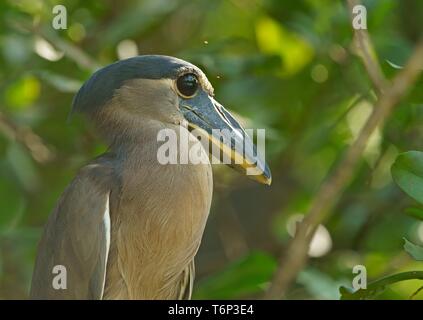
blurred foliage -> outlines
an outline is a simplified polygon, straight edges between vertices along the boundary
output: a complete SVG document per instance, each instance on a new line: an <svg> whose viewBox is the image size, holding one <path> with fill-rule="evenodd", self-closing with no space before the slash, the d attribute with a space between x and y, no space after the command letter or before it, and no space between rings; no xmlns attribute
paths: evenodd
<svg viewBox="0 0 423 320"><path fill-rule="evenodd" d="M196 262L197 268L196 298L259 298L269 282L279 256L292 234L293 221L306 212L320 183L355 137L374 106L375 94L365 70L351 48L352 32L346 4L339 0L309 0L291 1L269 0L123 0L119 1L45 0L4 0L0 5L0 298L23 298L27 296L36 249L43 225L61 193L79 168L106 149L88 122L76 117L67 122L73 95L94 70L101 66L134 54L163 54L177 56L201 67L214 85L217 99L243 119L247 128L266 128L266 156L273 173L273 186L265 188L221 166L215 168L215 191L211 215ZM365 265L370 280L382 279L386 276L422 269L422 262L415 261L403 249L404 236L417 246L423 245L423 206L421 202L422 161L404 154L396 161L398 154L411 150L422 150L423 132L423 80L420 79L409 95L372 137L352 182L335 209L335 213L313 240L310 254L312 258L287 297L294 299L337 299L340 284L351 287L352 269L357 264ZM368 10L368 28L385 74L391 78L405 62L422 33L423 1L407 0L363 0ZM415 279L392 283L374 298L387 299L408 299L423 283ZM68 15L66 31L51 28L52 7L57 4L66 5ZM417 171L409 170L410 161L418 161ZM391 167L394 162L393 175L398 185L392 180ZM423 298L422 291L413 298Z"/></svg>
<svg viewBox="0 0 423 320"><path fill-rule="evenodd" d="M247 256L229 265L221 272L208 277L199 283L199 287L192 298L197 299L209 298L207 299L228 299L234 297L244 298L261 290L263 285L272 275L275 270L276 266L275 260L270 256L263 253L256 253L252 252Z"/></svg>
<svg viewBox="0 0 423 320"><path fill-rule="evenodd" d="M415 260L419 261L423 261L423 247L419 246L418 246L404 238L405 244L404 243L404 248Z"/></svg>
<svg viewBox="0 0 423 320"><path fill-rule="evenodd" d="M400 186L402 190L417 201L423 204L423 152L413 151L409 151L398 156L392 168L392 175L395 182Z"/></svg>

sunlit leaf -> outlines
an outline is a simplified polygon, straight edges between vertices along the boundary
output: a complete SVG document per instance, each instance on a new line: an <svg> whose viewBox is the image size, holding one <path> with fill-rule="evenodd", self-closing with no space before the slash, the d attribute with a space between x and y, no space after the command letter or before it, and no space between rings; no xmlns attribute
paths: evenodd
<svg viewBox="0 0 423 320"><path fill-rule="evenodd" d="M80 23L74 23L72 24L71 24L68 30L68 34L71 39L75 42L78 42L82 40L86 35L86 31L84 25L83 25Z"/></svg>
<svg viewBox="0 0 423 320"><path fill-rule="evenodd" d="M264 16L257 21L255 27L258 46L264 53L271 54L279 54L283 60L283 74L287 75L291 75L296 73L302 69L310 62L314 55L314 49L307 41L300 36L284 28L283 25L270 18L271 17Z"/></svg>
<svg viewBox="0 0 423 320"><path fill-rule="evenodd" d="M27 75L17 81L7 88L5 95L6 102L10 107L18 109L22 109L28 107L37 100L39 96L41 87L38 79L31 75Z"/></svg>

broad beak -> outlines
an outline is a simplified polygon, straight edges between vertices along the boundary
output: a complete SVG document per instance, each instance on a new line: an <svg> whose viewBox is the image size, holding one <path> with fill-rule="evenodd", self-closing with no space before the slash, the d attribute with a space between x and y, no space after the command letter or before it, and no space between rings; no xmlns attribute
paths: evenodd
<svg viewBox="0 0 423 320"><path fill-rule="evenodd" d="M200 129L205 131L208 138L212 146L211 150L221 150L218 156L213 151L212 155L221 160L223 155L224 163L245 174L252 179L264 184L271 185L271 172L262 155L258 153L257 149L252 140L234 117L220 104L205 92L201 90L195 97L188 99L181 99L180 104L180 109L188 123L190 131Z"/></svg>

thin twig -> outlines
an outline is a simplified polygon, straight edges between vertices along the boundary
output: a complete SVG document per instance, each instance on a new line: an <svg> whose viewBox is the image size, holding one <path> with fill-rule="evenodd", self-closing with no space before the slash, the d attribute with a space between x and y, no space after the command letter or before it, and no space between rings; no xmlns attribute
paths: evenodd
<svg viewBox="0 0 423 320"><path fill-rule="evenodd" d="M31 155L34 160L40 163L46 163L54 158L54 154L52 150L48 147L40 136L33 132L31 128L24 126L20 126L16 124L7 117L4 113L0 112L0 132L9 139L20 143L27 148Z"/></svg>
<svg viewBox="0 0 423 320"><path fill-rule="evenodd" d="M386 80L384 75L379 64L376 52L372 43L369 36L367 29L354 29L354 40L353 42L356 48L356 52L361 59L372 82L379 95L382 92L386 86ZM351 16L351 21L353 18L353 9L356 5L360 5L360 0L348 0L348 5Z"/></svg>
<svg viewBox="0 0 423 320"><path fill-rule="evenodd" d="M345 287L341 287L341 294L342 292L341 300L361 300L370 298L382 292L388 286L399 282L411 280L423 280L423 271L408 271L388 276L369 283L366 289L360 289L354 292L348 292ZM418 294L422 287L416 291L410 298L411 299Z"/></svg>
<svg viewBox="0 0 423 320"><path fill-rule="evenodd" d="M289 244L285 255L281 259L273 280L265 295L266 299L276 299L285 297L287 290L307 261L307 254L310 242L318 225L331 214L330 210L336 203L341 194L352 178L355 168L358 163L370 137L374 131L386 118L391 112L393 108L404 96L415 82L423 69L423 40L417 46L405 67L396 76L390 85L387 85L385 89L380 90L381 94L374 108L372 113L363 127L354 143L350 145L346 151L344 156L335 169L322 184L313 201L309 213L302 222L299 227L295 237Z"/></svg>
<svg viewBox="0 0 423 320"><path fill-rule="evenodd" d="M409 298L411 300L412 300L423 290L423 286L419 287Z"/></svg>

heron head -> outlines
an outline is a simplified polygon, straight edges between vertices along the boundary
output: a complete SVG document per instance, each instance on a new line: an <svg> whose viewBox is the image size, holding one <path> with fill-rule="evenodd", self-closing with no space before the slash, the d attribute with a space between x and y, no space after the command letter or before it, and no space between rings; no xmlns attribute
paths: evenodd
<svg viewBox="0 0 423 320"><path fill-rule="evenodd" d="M271 184L271 175L270 170L251 139L234 116L215 99L213 89L205 74L196 66L185 61L173 57L156 55L145 55L131 58L114 63L99 70L83 85L75 97L73 103L73 111L86 113L99 124L108 135L119 134L115 131L130 132L129 127L135 128L143 125L148 121L154 121L185 126L190 130L201 130L214 147L218 147L226 156L233 160L229 165L235 169L247 174L253 179L265 184Z"/></svg>

